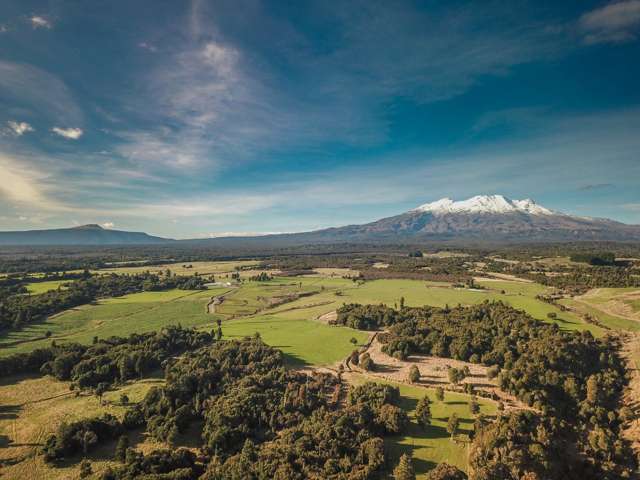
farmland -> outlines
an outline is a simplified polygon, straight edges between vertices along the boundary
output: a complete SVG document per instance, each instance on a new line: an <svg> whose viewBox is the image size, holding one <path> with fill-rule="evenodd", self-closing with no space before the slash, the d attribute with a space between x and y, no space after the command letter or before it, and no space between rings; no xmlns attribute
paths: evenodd
<svg viewBox="0 0 640 480"><path fill-rule="evenodd" d="M479 304L486 301L500 301L525 311L538 320L557 324L566 331L589 330L597 337L605 334L605 328L583 321L584 312L597 312L600 323L612 329L637 330L638 322L598 310L621 295L628 301L632 291L612 289L574 299L564 298L559 302L570 309L564 310L535 298L548 292L550 288L531 282L494 278L478 278L472 288L441 282L402 279L354 280L355 271L348 269L321 269L315 274L292 277L276 276L266 281L251 281L253 262L193 262L192 268L168 264L156 267L161 273L168 269L185 274L215 275L217 281L205 290L181 290L151 291L98 300L4 334L0 338L0 357L30 351L56 343L92 343L95 337L104 338L158 330L167 325L179 323L183 326L215 331L220 321L223 339L231 340L259 334L264 342L282 351L287 365L309 371L317 367L337 371L337 365L356 348L367 343L370 333L327 324L326 317L346 303L442 307ZM34 447L61 422L109 412L121 417L125 408L118 403L120 393L126 393L133 403L141 400L150 387L163 384L161 378L150 378L126 383L106 393L103 404L90 394L71 395L67 384L50 378L8 378L0 387L0 400L7 412L0 420L0 436L7 446L2 453L4 461L14 463L6 471L10 478L35 476L53 479L76 478L79 465L72 463L53 468L44 463ZM401 406L411 418L408 429L401 434L384 439L393 464L404 453L411 452L418 478L423 478L432 467L445 461L467 471L469 436L474 419L470 411L471 395L447 391L445 401L435 401L433 385L412 385L397 383L400 389ZM415 422L416 402L426 394L432 399L432 423L426 430ZM114 444L107 444L89 457L97 473L110 465ZM386 383L397 380L360 372L346 374L347 381L356 384L369 380ZM60 281L28 284L31 296L59 287ZM143 452L164 445L135 434L135 447ZM446 431L447 420L454 412L460 419L460 429L454 441ZM496 401L479 398L480 410L485 416L496 417ZM132 273L148 270L142 267L113 268L114 273ZM240 280L230 279L238 268L250 268L241 272ZM634 297L627 308L635 309ZM182 436L179 444L190 445ZM22 398L36 399L25 403Z"/></svg>

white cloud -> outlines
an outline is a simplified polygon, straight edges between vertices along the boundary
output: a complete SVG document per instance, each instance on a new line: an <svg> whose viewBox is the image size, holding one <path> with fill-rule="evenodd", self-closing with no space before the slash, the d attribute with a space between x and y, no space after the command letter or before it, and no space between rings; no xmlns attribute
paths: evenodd
<svg viewBox="0 0 640 480"><path fill-rule="evenodd" d="M155 45L148 42L143 42L145 41L138 43L138 47L143 49L155 53L159 50L158 49Z"/></svg>
<svg viewBox="0 0 640 480"><path fill-rule="evenodd" d="M591 11L581 16L579 21L579 25L584 35L584 40L586 44L607 43L621 43L635 40L638 35L638 29L640 26L640 0L624 0L611 3L603 7Z"/></svg>
<svg viewBox="0 0 640 480"><path fill-rule="evenodd" d="M50 20L49 20L43 16L38 15L34 15L29 19L30 21L32 26L37 29L38 28L50 29L52 28L52 24Z"/></svg>
<svg viewBox="0 0 640 480"><path fill-rule="evenodd" d="M34 129L30 124L26 122L9 121L7 122L10 132L17 136L21 136L26 133L35 131Z"/></svg>
<svg viewBox="0 0 640 480"><path fill-rule="evenodd" d="M68 139L75 140L79 139L83 134L83 130L80 128L68 128L52 127L51 131L58 135Z"/></svg>
<svg viewBox="0 0 640 480"><path fill-rule="evenodd" d="M110 229L114 228L115 224L112 222L105 222L99 225L106 229Z"/></svg>

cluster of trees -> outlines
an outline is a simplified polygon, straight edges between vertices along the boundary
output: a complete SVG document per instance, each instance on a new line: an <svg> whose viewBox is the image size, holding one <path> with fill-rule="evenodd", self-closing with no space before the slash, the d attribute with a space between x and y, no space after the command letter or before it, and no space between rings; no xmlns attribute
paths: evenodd
<svg viewBox="0 0 640 480"><path fill-rule="evenodd" d="M233 341L222 341L186 354L165 369L166 386L150 390L143 401L129 408L122 421L106 432L101 418L66 426L47 442L46 454L54 460L71 454L71 447L83 452L82 439L86 436L93 447L103 439L115 439L126 429L144 427L152 436L172 444L178 443L181 434L192 428L201 428L202 452L199 458L185 450L159 451L146 455L122 447L118 457L125 462L122 467L111 469L102 478L117 480L131 479L153 474L169 479L199 479L206 480L271 478L301 480L311 478L336 479L361 479L378 478L386 466L383 436L401 434L409 423L406 412L398 406L400 395L397 387L368 383L352 388L345 394L345 387L336 376L325 374L310 375L285 369L281 352L265 345L259 337Z"/></svg>
<svg viewBox="0 0 640 480"><path fill-rule="evenodd" d="M206 289L203 277L191 276L179 276L171 275L169 271L164 276L147 273L132 275L119 275L113 274L84 278L68 283L64 289L54 290L37 295L12 294L4 297L0 296L0 330L12 328L18 328L46 316L71 308L94 301L99 298L120 296L143 291L157 291L177 288L187 290Z"/></svg>
<svg viewBox="0 0 640 480"><path fill-rule="evenodd" d="M138 378L161 367L165 361L176 355L202 347L212 342L213 338L211 334L177 326L168 326L160 331L141 334L133 334L127 338L116 337L100 340L96 339L92 345L71 344L59 345L53 343L50 347L10 356L0 359L0 374L5 375L40 372L47 375L51 375L60 380L71 380L73 388L92 389L103 392L114 384L122 383L129 379Z"/></svg>
<svg viewBox="0 0 640 480"><path fill-rule="evenodd" d="M612 266L616 264L616 258L615 254L611 252L607 252L591 253L579 252L581 253L575 253L570 256L570 260L574 262L587 263L594 266Z"/></svg>
<svg viewBox="0 0 640 480"><path fill-rule="evenodd" d="M49 436L42 448L43 457L46 462L54 462L81 453L85 455L91 451L101 443L114 439L121 435L125 430L123 425L117 418L110 414L105 414L102 416L69 423L62 423L57 430L55 434Z"/></svg>
<svg viewBox="0 0 640 480"><path fill-rule="evenodd" d="M633 267L592 266L570 269L561 272L561 275L546 275L543 273L531 273L525 276L530 279L542 284L579 293L592 288L609 288L640 287L640 269Z"/></svg>
<svg viewBox="0 0 640 480"><path fill-rule="evenodd" d="M580 454L575 456L579 471L598 471L601 476L588 478L611 478L633 467L633 458L620 438L620 427L623 420L619 407L623 388L626 382L624 365L617 353L617 345L612 338L597 340L588 332L564 332L555 324L546 324L533 319L527 314L501 302L485 303L471 307L439 308L432 307L392 309L385 306L343 306L342 315L351 325L386 326L389 332L378 336L384 342L383 351L397 358L405 358L413 352L496 366L501 370L498 376L500 387L543 414L545 421L559 423L563 428L548 429L547 435L557 437L576 446ZM544 478L556 478L539 465L532 469ZM502 458L507 463L499 468L509 468L508 458ZM502 441L504 437L498 429L497 437ZM485 442L491 448L500 443ZM538 442L533 437L528 447ZM451 372L457 379L459 372ZM483 454L493 454L483 449ZM506 476L501 478L522 478Z"/></svg>
<svg viewBox="0 0 640 480"><path fill-rule="evenodd" d="M273 277L265 272L261 272L260 274L252 276L248 279L251 281L262 282L269 281L273 279Z"/></svg>

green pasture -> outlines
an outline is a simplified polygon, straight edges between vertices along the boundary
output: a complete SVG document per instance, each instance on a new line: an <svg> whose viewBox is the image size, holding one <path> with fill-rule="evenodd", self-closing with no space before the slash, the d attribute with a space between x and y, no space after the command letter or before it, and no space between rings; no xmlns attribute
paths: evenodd
<svg viewBox="0 0 640 480"><path fill-rule="evenodd" d="M26 287L29 293L33 295L41 294L52 290L56 290L63 285L70 282L70 280L54 280L52 281L34 282L26 284Z"/></svg>
<svg viewBox="0 0 640 480"><path fill-rule="evenodd" d="M470 441L469 434L472 430L475 418L470 412L470 406L471 396L464 394L445 391L444 401L440 402L435 399L435 390L390 382L385 382L374 379L378 383L387 383L399 387L401 396L401 407L406 410L410 418L411 422L405 435L390 437L384 439L394 465L403 453L412 453L413 463L418 479L425 478L427 472L433 468L439 463L446 462L466 471L468 467L468 457L467 446ZM426 395L430 397L431 402L432 423L427 429L423 429L417 422L415 418L415 410L418 400ZM459 432L456 437L456 443L452 440L446 429L448 419L453 413L457 414L460 420ZM495 403L478 397L481 413L487 416L495 416L497 409ZM367 381L365 377L359 375L355 378L357 383Z"/></svg>

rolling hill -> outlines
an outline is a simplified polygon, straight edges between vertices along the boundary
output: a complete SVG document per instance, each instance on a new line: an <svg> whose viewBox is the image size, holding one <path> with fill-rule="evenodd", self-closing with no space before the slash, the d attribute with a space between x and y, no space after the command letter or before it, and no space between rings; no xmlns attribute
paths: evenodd
<svg viewBox="0 0 640 480"><path fill-rule="evenodd" d="M0 245L58 245L62 246L69 245L137 245L166 243L172 240L152 236L142 232L131 232L107 229L95 224L90 224L71 228L21 231L0 232Z"/></svg>

